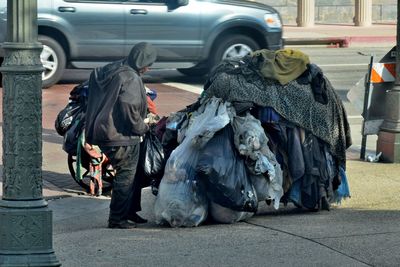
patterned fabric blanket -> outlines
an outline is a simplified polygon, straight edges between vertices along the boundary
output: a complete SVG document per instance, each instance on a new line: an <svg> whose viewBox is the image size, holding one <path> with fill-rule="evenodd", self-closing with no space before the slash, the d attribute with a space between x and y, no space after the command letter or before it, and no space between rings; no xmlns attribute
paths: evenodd
<svg viewBox="0 0 400 267"><path fill-rule="evenodd" d="M342 102L327 78L323 77L325 84L326 95L328 100L327 104L323 104L315 100L312 89L311 84L301 84L294 80L285 85L281 85L278 81L264 78L257 67L251 63L251 59L245 59L239 60L228 60L223 62L217 67L212 72L204 87L204 97L210 97L214 96L230 102L250 102L256 105L267 107L271 107L283 117L287 120L307 130L328 144L331 152L344 166L346 158L345 150L351 145L350 130L345 109Z"/></svg>

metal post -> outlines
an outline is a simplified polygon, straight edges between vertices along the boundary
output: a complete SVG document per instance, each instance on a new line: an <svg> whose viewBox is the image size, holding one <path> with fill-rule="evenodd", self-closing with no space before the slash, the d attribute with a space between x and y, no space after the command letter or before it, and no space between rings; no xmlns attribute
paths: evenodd
<svg viewBox="0 0 400 267"><path fill-rule="evenodd" d="M399 163L400 161L400 48L400 37L399 33L400 29L400 0L398 0L397 13L397 29L396 64L396 75L395 80L394 87L386 93L386 103L385 118L380 131L378 135L377 147L377 151L382 153L382 159L385 161Z"/></svg>
<svg viewBox="0 0 400 267"><path fill-rule="evenodd" d="M369 118L369 110L371 99L370 101L371 95L371 77L373 65L374 56L372 54L370 58L370 63L368 68L368 72L366 78L365 85L364 100L363 113L362 134L362 138L360 154L360 159L365 160L365 156L367 140L367 136L365 133L365 123Z"/></svg>
<svg viewBox="0 0 400 267"><path fill-rule="evenodd" d="M3 77L3 195L0 201L0 266L61 266L56 257L52 246L52 213L42 195L42 144L41 75L43 68L40 59L42 46L37 40L37 0L7 0L7 40L3 45L5 56L1 69Z"/></svg>

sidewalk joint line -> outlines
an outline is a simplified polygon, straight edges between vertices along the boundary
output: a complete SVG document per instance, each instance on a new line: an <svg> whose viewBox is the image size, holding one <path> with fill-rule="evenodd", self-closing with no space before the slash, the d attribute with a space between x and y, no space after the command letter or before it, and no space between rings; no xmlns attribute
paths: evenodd
<svg viewBox="0 0 400 267"><path fill-rule="evenodd" d="M399 234L400 232L398 231L390 231L388 232L373 233L359 234L343 235L339 236L335 236L319 237L313 238L314 240L329 239L341 238L348 237L356 237L373 236L379 235L392 234Z"/></svg>
<svg viewBox="0 0 400 267"><path fill-rule="evenodd" d="M271 227L266 226L253 223L246 221L244 222L246 223L255 226L271 230L282 233L302 239L306 240L324 247L335 252L352 259L356 261L372 267L373 265L356 258L341 251L324 244L316 240L299 235L289 232Z"/></svg>

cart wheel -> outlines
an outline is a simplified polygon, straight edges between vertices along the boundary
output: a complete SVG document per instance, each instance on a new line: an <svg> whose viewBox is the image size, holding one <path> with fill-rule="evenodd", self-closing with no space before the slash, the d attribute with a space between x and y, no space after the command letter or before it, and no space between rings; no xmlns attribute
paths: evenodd
<svg viewBox="0 0 400 267"><path fill-rule="evenodd" d="M84 167L84 172L82 176L82 180L78 180L75 178L76 170L76 156L74 156L70 154L68 154L68 167L71 175L75 182L77 182L86 192L90 192L90 185L91 177L89 176L89 172L88 168L85 164ZM115 175L115 172L110 164L107 164L102 166L102 175L103 183L102 194L105 194L111 191L112 187L112 182Z"/></svg>

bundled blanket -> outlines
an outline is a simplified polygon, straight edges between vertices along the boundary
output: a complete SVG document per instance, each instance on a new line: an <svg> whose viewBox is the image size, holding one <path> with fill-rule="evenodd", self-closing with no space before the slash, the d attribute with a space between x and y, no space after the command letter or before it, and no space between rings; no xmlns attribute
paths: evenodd
<svg viewBox="0 0 400 267"><path fill-rule="evenodd" d="M345 151L351 144L350 130L343 104L327 78L322 76L324 84L324 93L327 100L326 104L316 101L312 88L312 83L305 83L295 79L283 85L277 80L266 78L261 72L260 66L266 66L259 62L260 56L255 61L253 57L249 56L239 60L230 60L222 62L211 74L204 87L204 97L217 97L233 103L250 103L264 107L271 107L285 119L309 131L314 135L324 141L329 145L330 150L340 163L345 164Z"/></svg>

